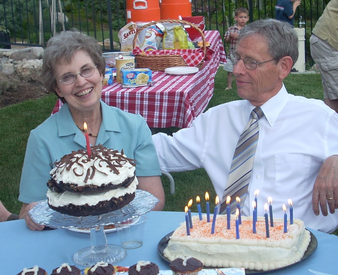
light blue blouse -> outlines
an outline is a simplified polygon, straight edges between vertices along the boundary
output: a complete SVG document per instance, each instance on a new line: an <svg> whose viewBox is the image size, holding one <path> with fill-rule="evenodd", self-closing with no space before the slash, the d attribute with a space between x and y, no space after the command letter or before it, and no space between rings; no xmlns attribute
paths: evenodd
<svg viewBox="0 0 338 275"><path fill-rule="evenodd" d="M46 199L47 183L50 177L49 173L53 166L53 163L66 154L86 147L85 137L73 121L68 104L64 104L58 113L53 115L47 119L35 129L31 131L28 141L21 178L19 201L29 203ZM125 112L115 107L111 107L101 101L102 115L103 120L100 129L96 143L101 144L106 147L116 149L120 151L123 149L125 155L129 158L136 159L136 176L156 176L161 174L155 149L152 140L150 130L142 116Z"/></svg>

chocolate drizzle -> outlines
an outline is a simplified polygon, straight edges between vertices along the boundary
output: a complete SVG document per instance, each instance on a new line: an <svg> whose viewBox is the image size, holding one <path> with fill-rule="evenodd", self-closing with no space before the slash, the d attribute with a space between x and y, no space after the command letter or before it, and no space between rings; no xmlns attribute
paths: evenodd
<svg viewBox="0 0 338 275"><path fill-rule="evenodd" d="M85 175L84 183L88 183L88 179L93 179L96 172L106 175L108 175L100 168L104 167L108 167L110 171L117 175L121 172L117 169L123 167L124 164L128 162L134 166L136 165L134 159L127 158L124 154L122 149L121 153L117 150L106 148L101 145L91 147L91 154L90 158L86 157L88 152L84 149L74 151L70 154L64 156L58 161L54 163L55 167L60 170L61 174L65 169L69 172L73 168L73 173L78 177ZM85 172L84 164L85 164L93 160L93 164ZM79 169L82 168L82 171Z"/></svg>
<svg viewBox="0 0 338 275"><path fill-rule="evenodd" d="M63 264L58 268L53 269L51 275L80 275L81 273L80 269L73 265L71 266L67 264Z"/></svg>
<svg viewBox="0 0 338 275"><path fill-rule="evenodd" d="M95 265L89 268L88 273L88 275L111 275L115 274L114 266L110 264L107 264L107 266L99 265ZM96 271L93 271L94 270Z"/></svg>

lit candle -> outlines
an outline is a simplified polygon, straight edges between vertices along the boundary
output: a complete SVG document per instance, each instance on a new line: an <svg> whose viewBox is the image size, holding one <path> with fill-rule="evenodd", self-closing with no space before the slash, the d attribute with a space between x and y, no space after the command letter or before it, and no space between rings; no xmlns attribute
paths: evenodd
<svg viewBox="0 0 338 275"><path fill-rule="evenodd" d="M239 239L240 238L239 231L239 211L240 213L239 209L236 209L236 239Z"/></svg>
<svg viewBox="0 0 338 275"><path fill-rule="evenodd" d="M240 203L241 199L238 197L236 197L237 205L237 209L239 210L239 214L238 219L240 225L241 223L241 207Z"/></svg>
<svg viewBox="0 0 338 275"><path fill-rule="evenodd" d="M268 215L267 213L268 209L268 205L266 202L264 206L265 212L264 216L265 218L266 234L266 238L269 238L269 228Z"/></svg>
<svg viewBox="0 0 338 275"><path fill-rule="evenodd" d="M88 158L90 158L91 154L91 153L90 145L89 136L87 132L87 124L88 123L84 122L84 129L85 133L86 145Z"/></svg>
<svg viewBox="0 0 338 275"><path fill-rule="evenodd" d="M210 213L209 198L209 194L207 191L205 194L206 205L207 221L208 222L210 222Z"/></svg>
<svg viewBox="0 0 338 275"><path fill-rule="evenodd" d="M274 227L273 217L272 204L272 198L270 197L268 197L269 208L270 222L270 226L273 227Z"/></svg>
<svg viewBox="0 0 338 275"><path fill-rule="evenodd" d="M211 234L214 234L215 232L215 227L216 219L218 211L219 198L220 197L216 196L215 201L215 205L213 218L212 225Z"/></svg>
<svg viewBox="0 0 338 275"><path fill-rule="evenodd" d="M199 220L202 220L202 213L200 203L200 198L198 195L196 198L198 212L199 216Z"/></svg>
<svg viewBox="0 0 338 275"><path fill-rule="evenodd" d="M257 190L254 192L255 198L254 199L256 203L256 209L258 205L257 198L259 194L259 190Z"/></svg>
<svg viewBox="0 0 338 275"><path fill-rule="evenodd" d="M190 228L189 223L188 210L188 206L185 206L185 217L186 227L186 231L187 235L190 235Z"/></svg>
<svg viewBox="0 0 338 275"><path fill-rule="evenodd" d="M285 204L283 204L284 218L284 233L287 233L287 216L286 211L287 209Z"/></svg>
<svg viewBox="0 0 338 275"><path fill-rule="evenodd" d="M227 229L230 229L230 217L231 219L230 207L231 197L229 196L227 196L226 201L227 206L226 210L227 216Z"/></svg>
<svg viewBox="0 0 338 275"><path fill-rule="evenodd" d="M253 202L253 218L255 221L256 223L257 221L257 201L256 198Z"/></svg>
<svg viewBox="0 0 338 275"><path fill-rule="evenodd" d="M256 203L254 200L252 204L253 206L253 233L256 233L256 219L257 219L256 215L257 215Z"/></svg>
<svg viewBox="0 0 338 275"><path fill-rule="evenodd" d="M188 203L188 214L190 229L193 228L191 213L191 207L193 203L193 201L191 198Z"/></svg>
<svg viewBox="0 0 338 275"><path fill-rule="evenodd" d="M293 224L293 204L291 199L288 199L288 202L290 206L290 224Z"/></svg>

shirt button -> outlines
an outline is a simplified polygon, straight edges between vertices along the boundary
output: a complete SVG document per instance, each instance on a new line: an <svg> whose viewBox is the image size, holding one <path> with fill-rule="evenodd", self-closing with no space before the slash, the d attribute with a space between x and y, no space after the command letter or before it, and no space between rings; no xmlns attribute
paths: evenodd
<svg viewBox="0 0 338 275"><path fill-rule="evenodd" d="M258 175L256 175L256 179L259 179L261 177Z"/></svg>

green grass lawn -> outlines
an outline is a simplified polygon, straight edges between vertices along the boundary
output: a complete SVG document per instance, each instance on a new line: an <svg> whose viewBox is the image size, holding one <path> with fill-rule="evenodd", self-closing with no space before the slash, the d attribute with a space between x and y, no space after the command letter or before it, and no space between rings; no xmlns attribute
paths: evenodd
<svg viewBox="0 0 338 275"><path fill-rule="evenodd" d="M50 115L56 101L56 95L49 95L41 99L28 101L15 105L0 109L0 138L1 142L0 167L0 199L11 212L18 213L22 204L17 201L19 190L20 175L22 167L26 144L30 130L35 128ZM172 173L175 180L176 188L175 194L171 195L169 191L169 180L164 175L162 178L166 194L166 205L164 210L169 211L183 211L189 199L194 198L198 195L203 198L206 191L210 193L211 198L215 198L215 192L208 176L202 168L197 170L177 173ZM320 74L291 74L285 80L285 84L290 93L307 97L322 99L322 88ZM208 108L230 101L239 99L236 93L236 86L233 82L233 90L224 91L226 84L226 72L220 67L215 79L215 86L214 95L209 103ZM191 211L197 211L194 204Z"/></svg>

